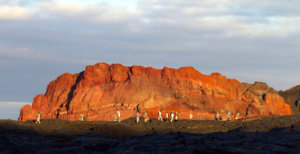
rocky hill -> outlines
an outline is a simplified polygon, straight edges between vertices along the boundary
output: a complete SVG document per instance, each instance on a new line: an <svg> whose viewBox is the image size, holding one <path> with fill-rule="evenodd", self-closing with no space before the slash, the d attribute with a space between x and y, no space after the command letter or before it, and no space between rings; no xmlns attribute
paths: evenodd
<svg viewBox="0 0 300 154"><path fill-rule="evenodd" d="M165 67L162 69L156 69L151 67L135 66L128 67L120 64L114 64L98 63L91 66L87 66L84 72L76 74L64 73L55 80L49 83L45 94L40 94L35 97L31 106L26 104L20 111L19 121L23 121L36 119L37 113L41 113L43 119L47 118L52 119L79 120L82 113L87 121L101 120L108 121L112 120L117 110L121 111L121 119L126 119L134 116L137 111L147 112L151 119L157 116L158 109L161 109L163 114L172 110L179 113L179 119L187 119L190 110L193 114L194 119L202 120L205 119L213 119L215 112L220 112L223 117L229 111L233 114L240 113L242 117L248 116L273 115L291 115L290 107L276 91L264 83L258 82L253 84L241 83L237 80L233 79L228 79L224 76L218 73L213 73L210 75L203 74L191 67L184 67L176 69Z"/></svg>
<svg viewBox="0 0 300 154"><path fill-rule="evenodd" d="M300 85L296 86L284 91L279 91L279 93L285 100L290 106L293 114L300 114Z"/></svg>

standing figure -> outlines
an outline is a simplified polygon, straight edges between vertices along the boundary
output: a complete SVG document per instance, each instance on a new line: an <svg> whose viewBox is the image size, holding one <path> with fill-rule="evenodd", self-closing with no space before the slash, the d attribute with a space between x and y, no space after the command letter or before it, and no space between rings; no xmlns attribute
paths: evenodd
<svg viewBox="0 0 300 154"><path fill-rule="evenodd" d="M136 117L136 123L139 123L139 112L137 112Z"/></svg>
<svg viewBox="0 0 300 154"><path fill-rule="evenodd" d="M215 115L215 120L218 121L220 117L219 113L217 111Z"/></svg>
<svg viewBox="0 0 300 154"><path fill-rule="evenodd" d="M120 115L121 116L119 109L117 112L117 116L118 122L122 122L121 121Z"/></svg>
<svg viewBox="0 0 300 154"><path fill-rule="evenodd" d="M178 114L179 113L175 112L175 121L178 121Z"/></svg>
<svg viewBox="0 0 300 154"><path fill-rule="evenodd" d="M38 113L38 117L37 118L36 123L40 123L41 115L42 114Z"/></svg>
<svg viewBox="0 0 300 154"><path fill-rule="evenodd" d="M173 122L174 118L174 114L172 110L170 114L171 117L170 122Z"/></svg>
<svg viewBox="0 0 300 154"><path fill-rule="evenodd" d="M189 115L189 120L192 120L193 116L192 111L191 113L191 109Z"/></svg>
<svg viewBox="0 0 300 154"><path fill-rule="evenodd" d="M145 123L149 121L149 118L146 111L144 114L144 121Z"/></svg>
<svg viewBox="0 0 300 154"><path fill-rule="evenodd" d="M158 121L163 121L161 114L161 111L159 109L158 116Z"/></svg>
<svg viewBox="0 0 300 154"><path fill-rule="evenodd" d="M114 120L112 121L117 121L118 117L117 118L116 114L114 114Z"/></svg>
<svg viewBox="0 0 300 154"><path fill-rule="evenodd" d="M81 121L84 121L84 117L82 113L81 116Z"/></svg>
<svg viewBox="0 0 300 154"><path fill-rule="evenodd" d="M239 113L237 113L235 117L235 120L238 120L239 118Z"/></svg>
<svg viewBox="0 0 300 154"><path fill-rule="evenodd" d="M57 111L56 114L56 119L59 119L59 115L60 109L55 110Z"/></svg>
<svg viewBox="0 0 300 154"><path fill-rule="evenodd" d="M169 117L169 115L166 111L166 120L168 123Z"/></svg>
<svg viewBox="0 0 300 154"><path fill-rule="evenodd" d="M227 114L227 120L230 121L231 120L231 116L229 111Z"/></svg>

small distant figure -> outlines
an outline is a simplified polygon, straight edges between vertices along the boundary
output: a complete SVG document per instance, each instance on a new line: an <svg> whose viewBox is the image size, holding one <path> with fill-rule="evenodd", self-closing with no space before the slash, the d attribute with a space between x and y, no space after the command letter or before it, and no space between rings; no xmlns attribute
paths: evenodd
<svg viewBox="0 0 300 154"><path fill-rule="evenodd" d="M215 116L215 120L218 121L220 120L220 116L218 112L216 112Z"/></svg>
<svg viewBox="0 0 300 154"><path fill-rule="evenodd" d="M144 121L146 124L149 120L149 118L146 111L144 114Z"/></svg>
<svg viewBox="0 0 300 154"><path fill-rule="evenodd" d="M42 114L38 113L38 117L37 118L36 123L40 123L41 115Z"/></svg>
<svg viewBox="0 0 300 154"><path fill-rule="evenodd" d="M138 125L139 121L139 112L137 112L136 117L136 122Z"/></svg>
<svg viewBox="0 0 300 154"><path fill-rule="evenodd" d="M191 113L191 109L189 115L189 120L192 120L193 116L192 111Z"/></svg>
<svg viewBox="0 0 300 154"><path fill-rule="evenodd" d="M239 118L239 113L237 113L235 117L235 120L238 120Z"/></svg>
<svg viewBox="0 0 300 154"><path fill-rule="evenodd" d="M59 113L60 115L59 111L60 113L60 109L55 110L57 111L56 114L56 119L59 119Z"/></svg>
<svg viewBox="0 0 300 154"><path fill-rule="evenodd" d="M158 116L158 121L163 121L161 113L161 111L159 109Z"/></svg>
<svg viewBox="0 0 300 154"><path fill-rule="evenodd" d="M121 117L120 119L121 115L119 109L117 112L117 118L118 120L116 121L121 122Z"/></svg>
<svg viewBox="0 0 300 154"><path fill-rule="evenodd" d="M114 116L114 120L112 121L117 121L118 119L115 113Z"/></svg>
<svg viewBox="0 0 300 154"><path fill-rule="evenodd" d="M178 114L179 113L175 112L175 121L178 121Z"/></svg>
<svg viewBox="0 0 300 154"><path fill-rule="evenodd" d="M174 114L172 110L170 114L171 117L170 122L173 122L174 118Z"/></svg>
<svg viewBox="0 0 300 154"><path fill-rule="evenodd" d="M167 123L169 119L169 115L166 111L166 121Z"/></svg>
<svg viewBox="0 0 300 154"><path fill-rule="evenodd" d="M82 113L81 116L81 121L84 121L84 117Z"/></svg>
<svg viewBox="0 0 300 154"><path fill-rule="evenodd" d="M227 114L227 120L230 121L231 119L231 115L229 111Z"/></svg>

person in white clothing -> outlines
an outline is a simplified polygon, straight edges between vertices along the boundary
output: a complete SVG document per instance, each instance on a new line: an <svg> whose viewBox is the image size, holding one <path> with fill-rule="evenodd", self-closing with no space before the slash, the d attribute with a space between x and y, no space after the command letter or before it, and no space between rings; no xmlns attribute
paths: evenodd
<svg viewBox="0 0 300 154"><path fill-rule="evenodd" d="M189 118L191 121L193 117L193 115L191 111L190 109Z"/></svg>
<svg viewBox="0 0 300 154"><path fill-rule="evenodd" d="M118 122L121 122L121 118L120 117L121 115L119 110L118 109L117 114Z"/></svg>
<svg viewBox="0 0 300 154"><path fill-rule="evenodd" d="M38 113L38 117L37 118L36 123L40 123L41 115L42 114Z"/></svg>
<svg viewBox="0 0 300 154"><path fill-rule="evenodd" d="M82 113L81 116L81 121L84 121L84 117Z"/></svg>
<svg viewBox="0 0 300 154"><path fill-rule="evenodd" d="M161 114L161 111L159 109L158 116L158 121L163 121Z"/></svg>
<svg viewBox="0 0 300 154"><path fill-rule="evenodd" d="M139 123L139 112L137 112L136 117L136 123Z"/></svg>
<svg viewBox="0 0 300 154"><path fill-rule="evenodd" d="M172 110L170 114L171 117L170 122L173 122L174 118L174 114Z"/></svg>

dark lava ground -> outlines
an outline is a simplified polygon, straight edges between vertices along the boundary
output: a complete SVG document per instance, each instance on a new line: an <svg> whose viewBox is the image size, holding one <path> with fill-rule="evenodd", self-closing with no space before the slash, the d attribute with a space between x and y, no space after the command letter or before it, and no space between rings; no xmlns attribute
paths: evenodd
<svg viewBox="0 0 300 154"><path fill-rule="evenodd" d="M0 154L5 153L300 153L300 115L293 116L273 117L254 119L246 119L235 121L226 122L222 121L192 121L182 120L173 123L161 122L153 119L148 123L143 123L135 124L133 119L124 120L120 123L114 122L82 122L78 121L74 122L58 120L49 120L43 119L40 124L36 124L31 121L21 123L16 121L6 120L0 120Z"/></svg>

